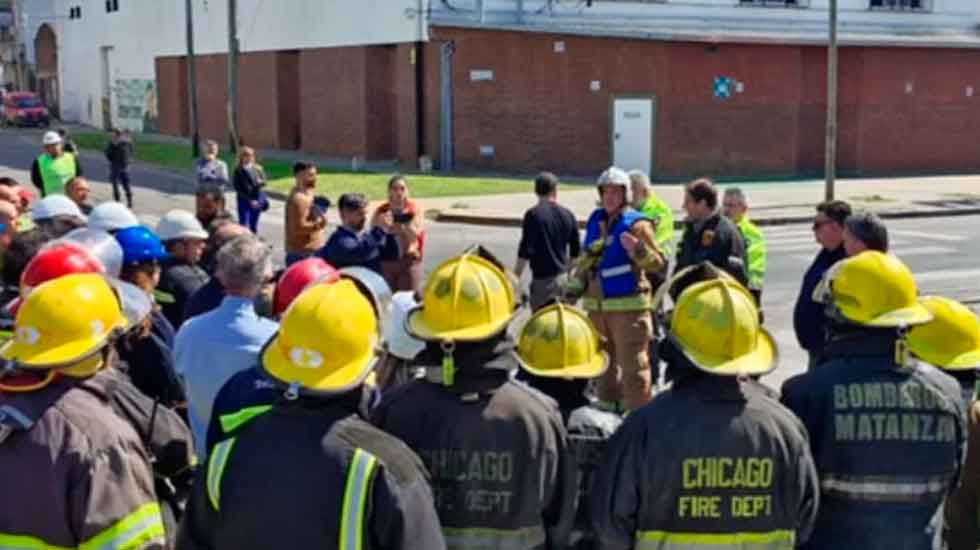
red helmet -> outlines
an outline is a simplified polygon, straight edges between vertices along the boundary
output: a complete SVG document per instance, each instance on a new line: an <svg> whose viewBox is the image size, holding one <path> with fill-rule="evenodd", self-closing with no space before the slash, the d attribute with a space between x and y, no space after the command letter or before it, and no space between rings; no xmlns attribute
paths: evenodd
<svg viewBox="0 0 980 550"><path fill-rule="evenodd" d="M280 316L296 298L309 284L315 281L330 283L336 282L341 277L336 269L320 258L314 257L296 262L283 272L276 286L273 301L274 315Z"/></svg>
<svg viewBox="0 0 980 550"><path fill-rule="evenodd" d="M69 274L88 273L104 273L104 267L98 259L81 245L70 242L64 242L42 249L32 258L23 271L20 281L22 294L43 283Z"/></svg>

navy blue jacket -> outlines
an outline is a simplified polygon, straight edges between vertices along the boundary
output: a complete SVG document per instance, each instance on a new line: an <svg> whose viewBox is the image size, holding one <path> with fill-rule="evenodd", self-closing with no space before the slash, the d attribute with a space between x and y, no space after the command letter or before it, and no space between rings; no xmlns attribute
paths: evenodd
<svg viewBox="0 0 980 550"><path fill-rule="evenodd" d="M209 281L192 294L187 300L183 312L183 321L216 309L221 303L225 295L223 287L217 277L212 277Z"/></svg>
<svg viewBox="0 0 980 550"><path fill-rule="evenodd" d="M810 436L811 449L822 485L818 520L809 543L801 547L812 550L855 548L863 550L931 549L938 507L956 482L964 459L966 434L965 410L957 381L929 364L917 363L901 368L894 365L894 337L868 337L866 333L844 340L832 341L824 350L825 363L807 373L788 380L783 387L783 401L802 420Z"/></svg>
<svg viewBox="0 0 980 550"><path fill-rule="evenodd" d="M812 293L828 269L836 263L846 257L846 253L842 244L840 247L832 251L821 249L804 276L799 295L794 310L794 329L801 347L811 352L819 352L823 347L825 340L825 327L826 319L824 311L824 304L816 302L812 299Z"/></svg>
<svg viewBox="0 0 980 550"><path fill-rule="evenodd" d="M283 390L275 385L257 366L239 372L230 378L220 389L215 399L208 428L206 445L209 455L213 446L225 438L225 431L222 426L221 418L230 414L234 414L251 407L274 404L283 394Z"/></svg>
<svg viewBox="0 0 980 550"><path fill-rule="evenodd" d="M381 274L381 260L397 259L398 251L396 240L386 233L379 226L358 234L340 225L329 238L326 245L316 254L337 269L354 266L365 267Z"/></svg>

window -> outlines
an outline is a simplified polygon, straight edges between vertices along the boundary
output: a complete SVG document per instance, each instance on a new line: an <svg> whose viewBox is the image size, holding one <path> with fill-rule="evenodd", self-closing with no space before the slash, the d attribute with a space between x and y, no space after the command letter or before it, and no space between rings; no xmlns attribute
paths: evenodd
<svg viewBox="0 0 980 550"><path fill-rule="evenodd" d="M739 0L739 5L756 6L788 7L807 7L809 0Z"/></svg>
<svg viewBox="0 0 980 550"><path fill-rule="evenodd" d="M109 13L115 12L119 10L119 0L106 0L105 4L106 12Z"/></svg>
<svg viewBox="0 0 980 550"><path fill-rule="evenodd" d="M69 15L69 19L80 19L82 16L82 11L80 6L70 7Z"/></svg>
<svg viewBox="0 0 980 550"><path fill-rule="evenodd" d="M904 11L927 11L931 8L930 4L932 0L870 0L870 9L875 10Z"/></svg>

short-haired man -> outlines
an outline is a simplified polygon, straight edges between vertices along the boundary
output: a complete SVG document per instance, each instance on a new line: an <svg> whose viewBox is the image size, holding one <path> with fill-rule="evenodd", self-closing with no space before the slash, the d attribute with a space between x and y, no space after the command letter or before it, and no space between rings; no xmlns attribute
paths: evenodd
<svg viewBox="0 0 980 550"><path fill-rule="evenodd" d="M882 219L874 213L867 211L859 211L849 216L845 221L842 235L844 248L848 256L853 256L867 250L873 250L885 253L889 252L889 244L888 231Z"/></svg>
<svg viewBox="0 0 980 550"><path fill-rule="evenodd" d="M382 260L397 256L398 251L396 239L388 233L391 229L391 220L387 219L387 225L377 225L367 230L367 215L368 199L360 193L345 193L338 199L338 207L341 223L317 255L336 268L350 267L354 266L368 268L382 275L381 264ZM385 220L381 218L378 222L385 224Z"/></svg>
<svg viewBox="0 0 980 550"><path fill-rule="evenodd" d="M744 240L748 262L747 267L749 284L748 288L755 299L757 306L761 306L761 298L767 264L767 245L764 233L747 217L748 203L744 192L738 187L725 188L723 199L723 214L735 224Z"/></svg>
<svg viewBox="0 0 980 550"><path fill-rule="evenodd" d="M570 210L558 204L557 199L559 179L551 172L542 172L535 179L535 192L539 203L526 211L522 223L522 231L514 273L520 278L526 266L530 264L532 279L530 287L530 302L532 310L536 311L559 296L563 277L570 265L581 253L577 220Z"/></svg>
<svg viewBox="0 0 980 550"><path fill-rule="evenodd" d="M201 183L195 192L195 216L208 233L212 236L217 226L227 221L234 221L231 213L227 211L225 197L222 188L218 183Z"/></svg>
<svg viewBox="0 0 980 550"><path fill-rule="evenodd" d="M314 164L298 160L293 167L295 183L288 196L285 209L285 246L287 266L312 255L322 248L325 243L326 212L316 205L314 196L317 179L317 168Z"/></svg>
<svg viewBox="0 0 980 550"><path fill-rule="evenodd" d="M111 138L104 151L105 156L109 163L110 172L109 177L113 190L113 196L116 203L121 201L120 186L125 194L128 208L132 208L132 193L130 184L129 165L134 152L133 145L127 133L115 127L111 133Z"/></svg>
<svg viewBox="0 0 980 550"><path fill-rule="evenodd" d="M683 237L677 253L676 274L688 267L697 265L705 261L709 261L729 274L748 289L747 261L744 240L735 225L720 213L717 188L711 180L703 178L689 182L685 188L683 207L687 214ZM671 288L671 295L676 299L687 287L698 281L698 273L692 273L680 278Z"/></svg>
<svg viewBox="0 0 980 550"><path fill-rule="evenodd" d="M77 175L69 181L65 188L66 195L76 204L84 215L88 216L92 211L94 207L87 200L90 193L90 186L86 179Z"/></svg>
<svg viewBox="0 0 980 550"><path fill-rule="evenodd" d="M225 297L217 309L188 320L177 333L174 348L175 366L187 386L188 414L198 457L204 459L207 428L214 399L222 385L234 374L255 365L262 347L275 333L278 325L270 320L259 317L254 308L254 300L273 273L270 248L253 235L243 235L224 245L219 252L217 275L225 290Z"/></svg>
<svg viewBox="0 0 980 550"><path fill-rule="evenodd" d="M172 210L163 216L157 226L156 232L163 242L170 257L162 263L160 280L157 291L163 312L174 328L178 330L184 319L183 314L187 300L191 295L209 281L209 275L199 266L208 235L196 218L189 212L181 210Z"/></svg>
<svg viewBox="0 0 980 550"><path fill-rule="evenodd" d="M217 142L213 140L207 140L204 145L204 155L196 161L194 165L194 169L197 180L199 184L211 181L213 182L218 181L222 187L227 186L230 180L228 168L226 163L218 157L219 150L219 146Z"/></svg>
<svg viewBox="0 0 980 550"><path fill-rule="evenodd" d="M844 223L851 214L851 206L843 201L824 201L816 207L817 213L812 227L816 240L822 247L804 276L798 298L794 308L794 329L801 347L809 352L811 368L817 364L825 344L825 330L826 320L824 304L816 302L813 298L813 291L828 269L846 256L843 240Z"/></svg>

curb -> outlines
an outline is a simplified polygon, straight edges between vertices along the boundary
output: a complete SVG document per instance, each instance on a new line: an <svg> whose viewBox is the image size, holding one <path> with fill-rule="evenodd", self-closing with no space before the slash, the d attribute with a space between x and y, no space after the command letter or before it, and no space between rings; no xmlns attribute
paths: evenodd
<svg viewBox="0 0 980 550"><path fill-rule="evenodd" d="M521 227L523 218L493 216L488 215L436 212L433 217L439 222L502 227ZM894 219L940 217L976 215L980 214L980 208L965 208L961 209L941 209L875 212L878 216L884 219ZM810 223L814 216L789 216L775 217L753 218L752 222L759 226L773 226ZM675 221L675 229L683 229L684 223L680 221ZM585 229L586 220L579 220L579 227Z"/></svg>

